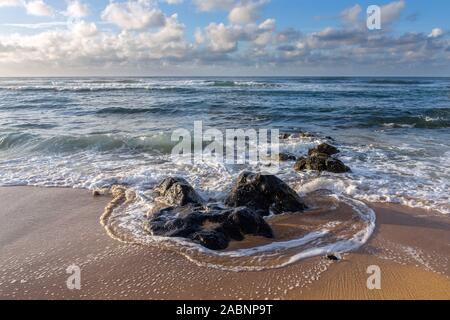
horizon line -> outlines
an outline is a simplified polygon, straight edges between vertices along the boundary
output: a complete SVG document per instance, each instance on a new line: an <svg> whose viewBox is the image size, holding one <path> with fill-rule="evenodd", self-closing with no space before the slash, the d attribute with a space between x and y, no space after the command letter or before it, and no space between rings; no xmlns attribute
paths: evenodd
<svg viewBox="0 0 450 320"><path fill-rule="evenodd" d="M379 77L386 78L450 78L450 75L443 76L439 75L434 76L414 75L271 75L249 75L245 76L239 75L175 75L172 76L168 75L65 75L31 76L0 76L0 79L13 78L120 78L118 77L127 78L210 78L280 78L381 78Z"/></svg>

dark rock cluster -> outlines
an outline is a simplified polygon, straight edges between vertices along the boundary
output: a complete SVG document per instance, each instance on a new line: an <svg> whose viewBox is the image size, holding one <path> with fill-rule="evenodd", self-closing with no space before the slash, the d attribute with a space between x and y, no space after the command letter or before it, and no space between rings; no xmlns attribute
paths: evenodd
<svg viewBox="0 0 450 320"><path fill-rule="evenodd" d="M146 225L146 229L154 235L158 236L186 238L198 243L212 250L222 250L227 248L231 240L240 241L244 240L244 235L264 236L262 237L273 238L273 231L263 218L255 212L245 207L225 210L219 208L211 210L201 207L190 207L186 208L181 208L181 215L180 208L170 208L164 209L157 213L150 219Z"/></svg>
<svg viewBox="0 0 450 320"><path fill-rule="evenodd" d="M279 214L287 212L299 212L305 210L306 207L296 192L290 188L287 184L275 176L271 175L263 175L246 172L240 175L231 193L226 200L225 204L231 207L235 207L246 206L254 210L258 211L261 215L266 216L271 213L275 214Z"/></svg>
<svg viewBox="0 0 450 320"><path fill-rule="evenodd" d="M200 205L204 202L198 194L186 180L182 178L175 178L171 177L162 181L154 190L159 196L163 198L165 203L169 205L176 206L183 206L189 204L195 204Z"/></svg>
<svg viewBox="0 0 450 320"><path fill-rule="evenodd" d="M279 139L284 140L290 139L307 138L313 138L318 136L313 133L309 132L299 132L297 133L282 133L279 135Z"/></svg>
<svg viewBox="0 0 450 320"><path fill-rule="evenodd" d="M307 208L295 191L277 177L246 172L240 175L233 189L225 201L226 208L206 204L192 187L183 178L168 178L161 182L154 190L162 202L170 206L152 214L144 228L153 235L158 236L187 238L208 248L214 250L222 250L227 248L230 241L242 241L246 235L262 236L268 238L273 238L273 231L263 217L271 214L279 214L287 212L301 212Z"/></svg>
<svg viewBox="0 0 450 320"><path fill-rule="evenodd" d="M294 155L290 153L280 153L278 154L278 158L277 160L281 162L294 161L298 160L296 159L298 158Z"/></svg>
<svg viewBox="0 0 450 320"><path fill-rule="evenodd" d="M325 143L320 145L313 149L309 150L308 156L298 159L293 168L297 171L311 170L320 172L325 171L335 173L346 173L352 170L348 167L341 161L333 156L340 152L337 148Z"/></svg>
<svg viewBox="0 0 450 320"><path fill-rule="evenodd" d="M303 212L307 207L297 193L284 182L274 175L267 175L244 172L238 178L230 193L224 201L224 205L220 206L206 202L187 181L181 178L171 177L165 179L153 190L157 196L158 209L151 213L145 225L145 229L154 236L185 238L212 250L225 250L229 245L230 241L242 241L248 235L270 238L274 237L273 231L264 218L272 214L293 213ZM280 154L280 161L297 161L293 168L298 171L306 170L327 171L337 173L349 173L350 169L334 156L340 152L335 146L324 143L309 151L307 156L298 159L292 154Z"/></svg>

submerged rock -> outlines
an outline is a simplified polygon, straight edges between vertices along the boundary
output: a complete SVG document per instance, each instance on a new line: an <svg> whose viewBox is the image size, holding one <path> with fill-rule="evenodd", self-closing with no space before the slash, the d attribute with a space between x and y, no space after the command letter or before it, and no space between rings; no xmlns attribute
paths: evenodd
<svg viewBox="0 0 450 320"><path fill-rule="evenodd" d="M334 173L344 173L351 172L351 169L347 166L341 161L337 159L333 158L328 158L326 162L326 165L327 171Z"/></svg>
<svg viewBox="0 0 450 320"><path fill-rule="evenodd" d="M294 170L297 171L302 171L307 170L307 162L308 158L304 157L302 157L298 159L294 165Z"/></svg>
<svg viewBox="0 0 450 320"><path fill-rule="evenodd" d="M298 159L294 166L294 170L299 171L309 170L322 172L325 171L335 173L344 173L352 171L342 161L332 156L340 152L337 148L328 144L324 143L313 149L309 150L308 156Z"/></svg>
<svg viewBox="0 0 450 320"><path fill-rule="evenodd" d="M203 202L203 200L189 183L185 179L176 177L171 177L163 180L154 190L162 199L162 201L169 205L174 206L183 206L189 204L194 204L201 205Z"/></svg>
<svg viewBox="0 0 450 320"><path fill-rule="evenodd" d="M307 157L304 157L298 160L294 166L295 171L311 170L320 171L325 171L327 170L326 163L328 156L324 155L316 155L318 154L311 156Z"/></svg>
<svg viewBox="0 0 450 320"><path fill-rule="evenodd" d="M236 231L238 228L242 235L247 235L262 236L268 238L273 238L273 232L271 228L264 219L258 213L251 210L245 207L240 207L242 208L237 208L228 213L224 214L228 215L226 220L223 226L230 236L234 233L228 231L232 230ZM238 240L232 237L230 237L234 240Z"/></svg>
<svg viewBox="0 0 450 320"><path fill-rule="evenodd" d="M291 134L287 133L282 133L279 135L279 139L282 140L286 140L290 138L291 138Z"/></svg>
<svg viewBox="0 0 450 320"><path fill-rule="evenodd" d="M92 195L95 197L98 197L108 195L110 193L110 189L108 188L97 188L99 189L95 189L92 191Z"/></svg>
<svg viewBox="0 0 450 320"><path fill-rule="evenodd" d="M275 176L271 175L253 174L255 173L246 172L240 175L234 187L225 202L225 204L231 207L238 207L245 206L259 212L262 216L270 215L270 213L279 214L289 212L299 212L303 211L307 208L300 198L297 193L281 180Z"/></svg>
<svg viewBox="0 0 450 320"><path fill-rule="evenodd" d="M200 210L189 206L190 207L180 208L173 207L164 209L154 214L145 225L145 229L153 235L158 236L187 238L194 233L201 230L200 226L202 225L205 220Z"/></svg>
<svg viewBox="0 0 450 320"><path fill-rule="evenodd" d="M296 159L298 158L294 155L289 153L279 153L277 160L281 162L294 161L298 160Z"/></svg>
<svg viewBox="0 0 450 320"><path fill-rule="evenodd" d="M303 132L299 135L303 138L313 138L317 137L314 133L308 132Z"/></svg>
<svg viewBox="0 0 450 320"><path fill-rule="evenodd" d="M192 235L191 239L209 249L214 250L222 250L226 249L229 245L230 240L226 236L225 234L217 231L202 230Z"/></svg>
<svg viewBox="0 0 450 320"><path fill-rule="evenodd" d="M327 259L333 261L338 261L342 260L342 256L338 253L335 253L327 255Z"/></svg>
<svg viewBox="0 0 450 320"><path fill-rule="evenodd" d="M340 151L335 147L326 143L322 143L324 144L321 144L315 148L309 150L309 154L310 156L316 154L324 154L330 156L340 153Z"/></svg>
<svg viewBox="0 0 450 320"><path fill-rule="evenodd" d="M219 210L209 211L202 207L188 206L183 208L167 208L155 214L145 225L145 229L154 236L175 237L179 237L189 239L207 248L214 250L222 250L227 248L231 240L240 241L244 240L244 235L250 235L261 236L269 238L273 237L272 229L260 215L250 209L243 207L230 210Z"/></svg>
<svg viewBox="0 0 450 320"><path fill-rule="evenodd" d="M294 133L281 133L279 136L280 140L296 139L303 138L314 138L318 136L314 133L301 131L300 132Z"/></svg>

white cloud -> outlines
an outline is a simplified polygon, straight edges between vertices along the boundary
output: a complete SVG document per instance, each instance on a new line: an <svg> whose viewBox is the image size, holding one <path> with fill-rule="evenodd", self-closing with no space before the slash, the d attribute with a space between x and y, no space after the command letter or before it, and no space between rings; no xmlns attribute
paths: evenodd
<svg viewBox="0 0 450 320"><path fill-rule="evenodd" d="M175 5L183 3L184 0L164 0L165 3L166 1L166 3L171 5Z"/></svg>
<svg viewBox="0 0 450 320"><path fill-rule="evenodd" d="M101 15L102 19L108 22L113 23L125 30L141 30L154 27L160 27L164 25L166 19L162 11L154 6L152 1L146 0L130 0L125 3L110 2Z"/></svg>
<svg viewBox="0 0 450 320"><path fill-rule="evenodd" d="M98 34L98 29L95 23L91 23L83 21L74 24L71 29L75 36L75 37L84 38L92 37Z"/></svg>
<svg viewBox="0 0 450 320"><path fill-rule="evenodd" d="M82 0L70 0L65 14L78 19L71 25L63 21L52 21L33 25L19 24L14 26L35 29L22 34L14 32L0 34L0 74L13 69L28 71L28 67L37 66L43 70L62 70L66 68L81 68L90 74L103 70L137 70L145 72L147 67L161 68L168 66L175 68L184 66L201 70L202 66L212 65L217 66L222 65L227 70L257 65L270 66L278 71L287 66L287 70L300 70L304 67L319 68L346 66L353 70L355 66L370 65L376 67L390 66L400 71L402 66L408 67L422 64L429 66L444 65L439 69L448 70L450 58L450 41L446 32L438 27L429 32L412 32L399 35L389 28L379 33L370 33L364 28L355 28L360 21L361 7L356 5L341 12L343 24L339 27L327 28L306 34L290 27L277 33L276 21L262 16L262 9L266 1L254 0L242 0L226 1L204 0L202 9L207 10L228 10L229 22L212 22L204 28L192 26L195 31L191 41L185 36L186 29L176 14L169 16L163 13L157 5L163 1L174 4L174 0L118 0L109 2L102 15L103 19L120 27L120 29L81 20L86 13ZM397 20L404 7L404 1L397 1L383 7L388 23ZM0 0L0 7L8 2Z"/></svg>
<svg viewBox="0 0 450 320"><path fill-rule="evenodd" d="M444 31L442 29L438 28L435 28L431 30L433 31L428 35L428 37L433 38L437 38L443 35L444 33Z"/></svg>
<svg viewBox="0 0 450 320"><path fill-rule="evenodd" d="M243 34L242 28L237 26L226 26L222 23L218 24L216 23L212 23L205 28L205 34L209 41L209 47L211 51L220 53L224 53L231 52L236 50L238 41Z"/></svg>
<svg viewBox="0 0 450 320"><path fill-rule="evenodd" d="M214 11L218 10L229 11L229 15L228 17L231 23L236 24L242 24L240 25L251 23L256 21L259 17L260 12L264 5L268 3L271 0L193 0L198 10L205 12Z"/></svg>
<svg viewBox="0 0 450 320"><path fill-rule="evenodd" d="M252 0L250 1L243 1L238 4L230 11L229 15L229 19L231 23L238 24L248 24L256 21L259 17L260 12L262 8L267 2L266 0L258 0L256 1Z"/></svg>
<svg viewBox="0 0 450 320"><path fill-rule="evenodd" d="M20 0L0 0L0 7L19 7L23 5L23 2Z"/></svg>
<svg viewBox="0 0 450 320"><path fill-rule="evenodd" d="M32 0L28 1L20 0L0 0L0 7L22 7L26 9L27 14L35 16L44 16L49 17L54 16L55 11L52 7L45 3L44 0Z"/></svg>
<svg viewBox="0 0 450 320"><path fill-rule="evenodd" d="M273 19L268 19L261 23L258 27L258 28L255 33L255 36L252 43L258 46L263 46L263 47L269 44L272 40L276 26L276 21Z"/></svg>
<svg viewBox="0 0 450 320"><path fill-rule="evenodd" d="M344 22L351 25L354 25L359 22L358 21L360 14L362 11L361 5L357 4L352 7L346 9L341 12L341 17Z"/></svg>
<svg viewBox="0 0 450 320"><path fill-rule="evenodd" d="M235 0L193 0L195 5L196 5L199 10L205 12L217 10L230 10L235 6L237 1Z"/></svg>
<svg viewBox="0 0 450 320"><path fill-rule="evenodd" d="M52 21L52 22L32 23L6 23L1 25L3 26L16 28L31 29L37 30L40 29L45 29L58 28L62 27L67 26L67 21Z"/></svg>
<svg viewBox="0 0 450 320"><path fill-rule="evenodd" d="M66 12L64 12L65 15L70 17L77 18L82 18L88 16L90 13L89 6L83 3L79 0L69 0L67 4L67 7Z"/></svg>
<svg viewBox="0 0 450 320"><path fill-rule="evenodd" d="M226 25L223 23L211 23L203 30L197 29L194 34L195 41L197 45L206 44L207 49L211 52L217 54L227 54L237 51L239 42L249 42L254 48L258 47L259 52L267 45L271 42L275 28L275 19L268 19L259 25L255 22L259 19L262 8L269 0L240 0L242 1L194 0L200 11L225 10L229 11L228 17L231 25Z"/></svg>
<svg viewBox="0 0 450 320"><path fill-rule="evenodd" d="M204 32L197 31L195 35L198 43L202 43L207 42L207 46L209 50L215 53L230 53L236 51L238 48L238 43L241 41L245 41L259 47L263 47L269 44L274 36L275 26L275 19L268 19L259 25L252 23L245 25L232 24L228 26L222 23L218 24L216 23L212 23L205 28Z"/></svg>
<svg viewBox="0 0 450 320"><path fill-rule="evenodd" d="M50 6L46 4L43 0L32 0L24 3L27 14L37 16L43 16L50 17L54 15L54 9Z"/></svg>
<svg viewBox="0 0 450 320"><path fill-rule="evenodd" d="M196 44L203 44L205 41L205 37L202 30L200 30L202 29L197 27L194 33L194 36Z"/></svg>
<svg viewBox="0 0 450 320"><path fill-rule="evenodd" d="M189 54L190 46L184 39L184 26L178 22L177 15L168 17L165 26L154 32L143 32L137 33L124 31L119 33L113 33L98 30L96 24L83 21L78 22L69 29L42 32L34 35L25 35L13 34L0 36L0 48L9 48L0 50L0 66L3 62L7 64L16 63L24 64L31 63L38 63L55 67L63 65L73 67L91 67L96 65L105 66L112 64L121 64L130 65L154 61L158 64L163 59L181 58Z"/></svg>
<svg viewBox="0 0 450 320"><path fill-rule="evenodd" d="M393 22L398 19L402 11L405 7L406 5L404 0L402 0L393 2L381 7L381 16L382 24L389 24Z"/></svg>

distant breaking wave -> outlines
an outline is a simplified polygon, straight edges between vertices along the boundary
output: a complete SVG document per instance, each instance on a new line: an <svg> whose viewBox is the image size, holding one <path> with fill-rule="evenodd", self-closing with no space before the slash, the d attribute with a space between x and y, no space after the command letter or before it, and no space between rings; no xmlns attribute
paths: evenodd
<svg viewBox="0 0 450 320"><path fill-rule="evenodd" d="M111 107L109 108L104 108L97 111L94 113L101 115L113 114L124 115L130 114L130 115L134 114L147 113L157 113L162 112L165 110L162 108L131 108L115 107Z"/></svg>
<svg viewBox="0 0 450 320"><path fill-rule="evenodd" d="M392 117L378 118L371 120L368 124L368 126L374 125L379 126L395 128L405 128L428 129L439 129L450 128L450 122L449 118L439 117L423 116L407 117L402 116L398 117Z"/></svg>
<svg viewBox="0 0 450 320"><path fill-rule="evenodd" d="M26 86L22 87L0 86L0 90L15 91L45 92L77 92L81 93L98 92L121 91L151 91L182 92L187 93L192 92L196 92L196 90L192 88L182 87L164 87L152 86L144 84L138 84L134 85L101 85L79 86Z"/></svg>
<svg viewBox="0 0 450 320"><path fill-rule="evenodd" d="M269 88L267 87L275 88L280 86L272 83L268 83L252 81L214 81L208 85L215 87L247 87L252 88L250 87L263 88Z"/></svg>
<svg viewBox="0 0 450 320"><path fill-rule="evenodd" d="M377 84L386 85L384 84L391 85L415 85L428 84L431 82L427 81L412 80L392 79L371 79L367 81L367 82L371 84Z"/></svg>
<svg viewBox="0 0 450 320"><path fill-rule="evenodd" d="M0 136L0 151L30 152L59 154L70 153L85 151L95 151L102 152L126 149L133 151L166 154L170 153L175 144L170 139L170 135L158 134L139 137L128 137L124 135L104 134L92 135L70 136L69 135L63 136L44 138L36 134L22 133L14 133Z"/></svg>

